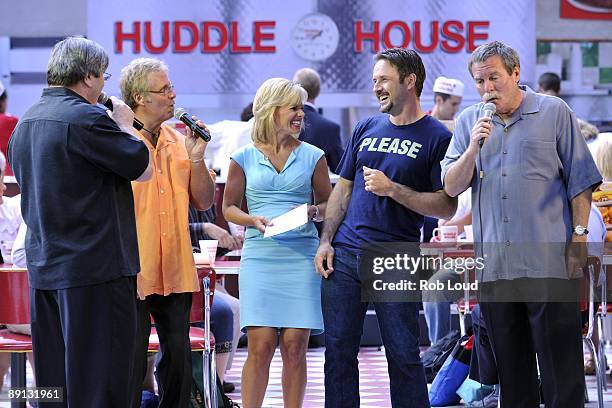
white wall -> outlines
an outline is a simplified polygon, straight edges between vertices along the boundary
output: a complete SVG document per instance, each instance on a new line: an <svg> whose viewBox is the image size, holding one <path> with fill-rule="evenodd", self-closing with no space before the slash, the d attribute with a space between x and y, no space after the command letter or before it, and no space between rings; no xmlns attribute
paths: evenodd
<svg viewBox="0 0 612 408"><path fill-rule="evenodd" d="M27 37L50 37L80 34L84 35L87 31L87 1L83 0L0 0L0 36ZM100 1L100 7L104 7L104 1Z"/></svg>

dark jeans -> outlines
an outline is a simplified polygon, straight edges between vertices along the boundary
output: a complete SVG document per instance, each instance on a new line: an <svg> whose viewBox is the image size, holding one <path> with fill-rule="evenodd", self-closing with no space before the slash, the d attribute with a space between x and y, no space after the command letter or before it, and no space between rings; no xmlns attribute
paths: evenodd
<svg viewBox="0 0 612 408"><path fill-rule="evenodd" d="M39 407L127 407L130 398L129 375L132 369L136 320L136 277L122 277L102 284L56 290L43 290L31 289L31 323L36 383L37 387L62 387L64 391L64 403L39 402Z"/></svg>
<svg viewBox="0 0 612 408"><path fill-rule="evenodd" d="M356 408L360 407L359 388L358 355L367 303L361 301L361 281L359 273L359 257L342 248L336 248L333 264L334 271L322 284L322 302L325 330L325 406L329 408ZM378 302L374 304L388 363L392 406L400 408L423 408L429 406L425 375L419 351L418 303L408 302Z"/></svg>
<svg viewBox="0 0 612 408"><path fill-rule="evenodd" d="M146 373L147 363L147 351L151 325L151 315L155 321L155 325L160 342L160 357L157 364L155 373L160 397L160 408L184 408L189 406L190 394L192 382L191 351L189 336L189 316L192 299L192 292L171 294L167 296L157 295L149 295L143 300L137 300L138 320L134 366L134 373L132 379L132 408L140 407L142 384Z"/></svg>

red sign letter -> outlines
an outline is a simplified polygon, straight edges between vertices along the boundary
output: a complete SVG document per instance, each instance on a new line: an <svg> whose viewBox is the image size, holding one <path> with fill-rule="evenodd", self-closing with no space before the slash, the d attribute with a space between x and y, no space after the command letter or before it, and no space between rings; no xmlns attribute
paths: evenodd
<svg viewBox="0 0 612 408"><path fill-rule="evenodd" d="M121 54L123 51L123 41L134 41L133 53L139 54L141 50L141 39L140 22L133 22L133 33L126 33L122 31L123 27L123 22L119 21L115 23L115 47L116 53Z"/></svg>
<svg viewBox="0 0 612 408"><path fill-rule="evenodd" d="M163 53L168 47L170 40L170 32L169 28L170 24L169 21L162 22L161 42L161 46L154 46L152 43L151 22L144 22L145 30L145 48L149 53L156 54Z"/></svg>
<svg viewBox="0 0 612 408"><path fill-rule="evenodd" d="M447 39L441 41L441 49L446 52L451 53L457 53L463 48L465 44L465 40L461 34L464 27L462 22L454 20L444 22L442 29L442 36ZM451 45L450 41L454 41L456 45ZM450 29L455 27L456 31Z"/></svg>
<svg viewBox="0 0 612 408"><path fill-rule="evenodd" d="M230 50L230 52L235 53L248 53L252 51L251 46L243 46L239 45L238 22L236 21L232 21L231 24Z"/></svg>
<svg viewBox="0 0 612 408"><path fill-rule="evenodd" d="M372 51L377 53L380 49L380 36L379 31L380 21L373 21L372 23L373 31L368 33L362 31L362 21L358 20L355 24L355 38L354 42L355 48L355 52L359 53L363 52L363 41L372 41L373 44Z"/></svg>
<svg viewBox="0 0 612 408"><path fill-rule="evenodd" d="M411 37L410 30L409 26L405 22L397 20L395 20L388 23L385 27L383 34L383 41L386 48L390 48L397 47L405 48L409 45ZM397 45L392 44L390 36L391 29L398 27L402 33L403 39L402 43Z"/></svg>
<svg viewBox="0 0 612 408"><path fill-rule="evenodd" d="M173 43L174 53L187 53L192 51L196 48L198 39L199 38L197 25L192 22L188 21L177 21L173 23L174 30ZM183 45L181 43L181 30L184 29L189 33L190 40L187 44Z"/></svg>
<svg viewBox="0 0 612 408"><path fill-rule="evenodd" d="M226 27L223 23L215 21L211 21L207 22L202 22L202 52L207 53L216 53L221 51L227 46L228 42L228 32ZM219 41L217 45L211 45L211 29L218 32L219 37Z"/></svg>
<svg viewBox="0 0 612 408"><path fill-rule="evenodd" d="M254 43L254 51L264 53L273 53L276 51L276 47L273 45L266 46L262 45L262 41L274 40L274 32L270 32L266 33L262 32L262 29L267 28L275 29L275 21L255 21L253 29Z"/></svg>
<svg viewBox="0 0 612 408"><path fill-rule="evenodd" d="M468 51L470 52L474 51L477 47L475 43L476 40L488 40L488 32L480 33L476 33L475 29L478 27L488 28L490 24L489 21L469 21L467 24L467 31Z"/></svg>
<svg viewBox="0 0 612 408"><path fill-rule="evenodd" d="M434 20L431 24L431 42L429 46L425 46L422 42L421 23L420 21L414 21L414 37L415 49L420 52L427 53L433 52L437 48L439 40L439 22Z"/></svg>

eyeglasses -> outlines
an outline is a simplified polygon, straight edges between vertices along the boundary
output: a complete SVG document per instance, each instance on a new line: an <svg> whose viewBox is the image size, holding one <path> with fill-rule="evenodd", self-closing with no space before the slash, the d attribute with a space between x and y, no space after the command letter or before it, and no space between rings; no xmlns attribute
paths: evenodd
<svg viewBox="0 0 612 408"><path fill-rule="evenodd" d="M145 92L159 94L163 96L169 96L174 90L174 86L171 84L164 87L160 90L159 91L155 91L149 90Z"/></svg>
<svg viewBox="0 0 612 408"><path fill-rule="evenodd" d="M105 72L104 71L103 76L104 81L106 81L112 77L112 74Z"/></svg>

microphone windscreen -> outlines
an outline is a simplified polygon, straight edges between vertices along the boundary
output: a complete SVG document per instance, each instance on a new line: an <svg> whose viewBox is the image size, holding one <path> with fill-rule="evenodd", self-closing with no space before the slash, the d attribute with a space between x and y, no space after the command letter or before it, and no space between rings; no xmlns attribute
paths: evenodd
<svg viewBox="0 0 612 408"><path fill-rule="evenodd" d="M490 102L489 102L484 105L483 109L485 117L492 118L496 111L496 105Z"/></svg>
<svg viewBox="0 0 612 408"><path fill-rule="evenodd" d="M178 120L181 120L181 117L188 112L183 108L177 108L174 113L174 117Z"/></svg>
<svg viewBox="0 0 612 408"><path fill-rule="evenodd" d="M101 92L101 93L98 98L98 103L103 105L112 111L113 110L113 106L112 101L108 95L104 92Z"/></svg>

